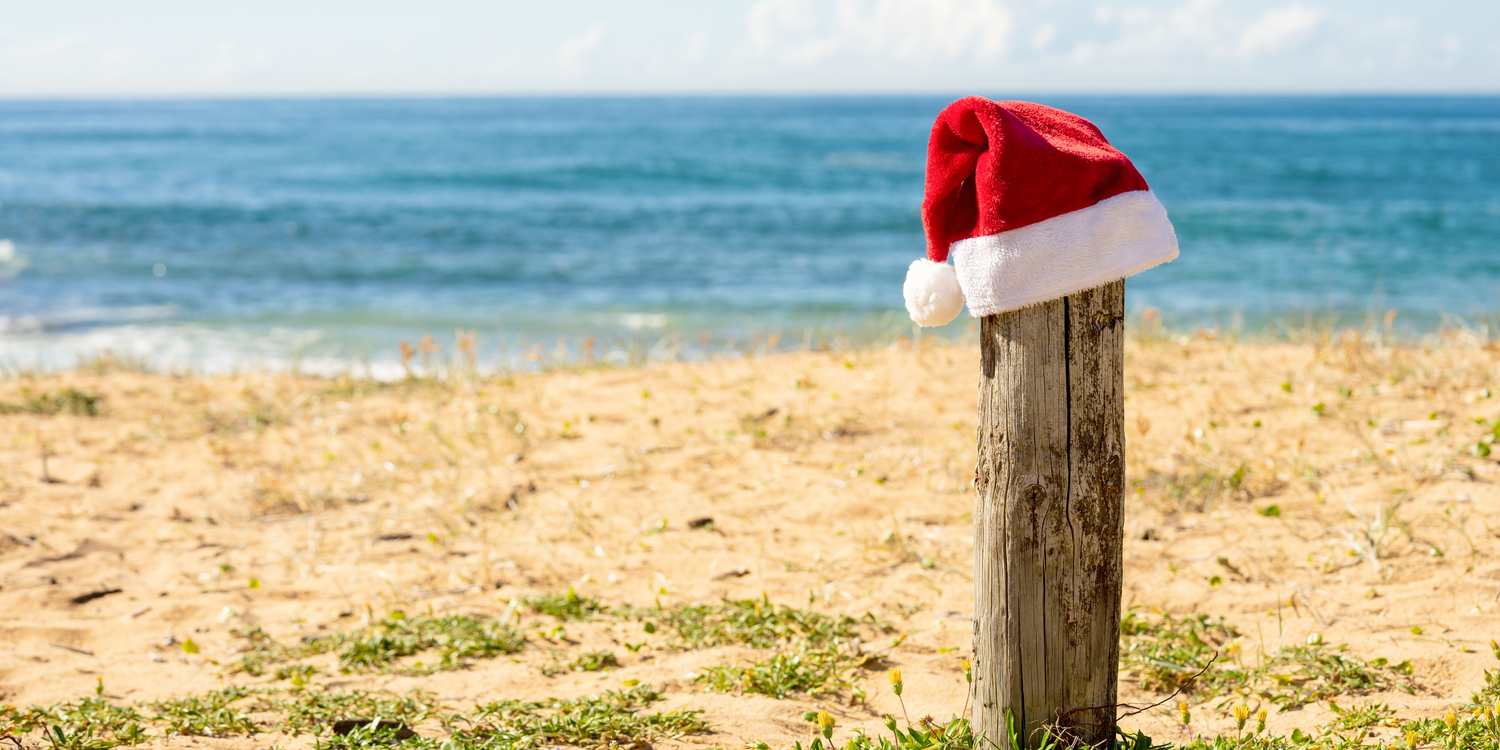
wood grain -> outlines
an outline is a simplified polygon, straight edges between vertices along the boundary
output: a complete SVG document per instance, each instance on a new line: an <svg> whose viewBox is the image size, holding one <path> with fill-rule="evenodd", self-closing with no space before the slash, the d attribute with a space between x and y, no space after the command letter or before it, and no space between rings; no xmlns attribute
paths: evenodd
<svg viewBox="0 0 1500 750"><path fill-rule="evenodd" d="M1059 726L1090 745L1111 739L1116 703L1123 533L1124 450L1123 427L1123 342L1124 280L1047 303L982 319L975 521L974 729L1003 748L1009 746L1005 715L1013 711L1018 734L1035 744L1043 726Z"/></svg>

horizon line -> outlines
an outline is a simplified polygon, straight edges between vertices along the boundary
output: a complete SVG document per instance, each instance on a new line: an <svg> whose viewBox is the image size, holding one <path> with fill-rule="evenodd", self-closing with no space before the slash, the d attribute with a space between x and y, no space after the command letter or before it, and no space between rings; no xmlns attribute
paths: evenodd
<svg viewBox="0 0 1500 750"><path fill-rule="evenodd" d="M0 103L41 102L324 100L505 99L663 99L667 98L734 99L765 99L958 97L983 94L936 91L839 91L781 91L768 89L737 91L608 91L604 90L552 91L351 92L226 92L27 94L0 94ZM1095 98L1377 98L1500 98L1500 89L1405 90L1401 89L1253 90L1229 91L1195 90L1147 90L1119 91L1030 89L1009 92L1005 95L1034 96L1070 96Z"/></svg>

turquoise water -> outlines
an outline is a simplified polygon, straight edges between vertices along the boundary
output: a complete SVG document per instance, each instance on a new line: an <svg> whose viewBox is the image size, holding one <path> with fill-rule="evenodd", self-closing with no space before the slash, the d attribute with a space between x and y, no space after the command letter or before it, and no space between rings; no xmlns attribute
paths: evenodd
<svg viewBox="0 0 1500 750"><path fill-rule="evenodd" d="M517 366L536 345L577 349L585 335L596 339L599 356L683 353L744 345L757 334L778 334L784 347L840 333L856 337L907 328L899 290L906 266L924 249L919 217L926 135L947 97L721 98L0 102L0 365L57 368L104 349L169 367L216 371L290 364L331 372L362 362L393 373L398 342L431 333L450 349L455 328L475 330L485 362ZM1408 327L1432 326L1443 316L1494 312L1500 287L1500 98L1038 98L1090 118L1136 163L1168 209L1181 240L1182 258L1129 281L1130 307L1155 306L1177 325L1241 325L1251 330L1312 316L1350 319L1394 307Z"/></svg>

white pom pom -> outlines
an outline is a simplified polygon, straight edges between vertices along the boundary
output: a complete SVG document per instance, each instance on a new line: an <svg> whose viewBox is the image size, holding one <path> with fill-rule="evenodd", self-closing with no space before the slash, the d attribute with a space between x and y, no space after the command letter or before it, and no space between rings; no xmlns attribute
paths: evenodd
<svg viewBox="0 0 1500 750"><path fill-rule="evenodd" d="M906 307L913 321L924 327L940 326L949 323L961 312L964 302L963 295L954 266L922 259L913 262L909 268L903 288Z"/></svg>

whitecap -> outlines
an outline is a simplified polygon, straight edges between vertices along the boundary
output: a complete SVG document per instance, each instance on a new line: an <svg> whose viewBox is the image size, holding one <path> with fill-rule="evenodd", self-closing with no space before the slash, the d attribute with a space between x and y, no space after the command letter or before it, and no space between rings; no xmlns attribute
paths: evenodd
<svg viewBox="0 0 1500 750"><path fill-rule="evenodd" d="M33 315L24 315L19 317L0 316L0 334L27 334L38 333L43 330L43 323Z"/></svg>
<svg viewBox="0 0 1500 750"><path fill-rule="evenodd" d="M632 330L641 330L646 328L659 329L666 327L667 316L663 314L637 313L628 313L620 316L620 324Z"/></svg>
<svg viewBox="0 0 1500 750"><path fill-rule="evenodd" d="M10 278L17 275L29 265L28 257L18 252L13 241L4 238L0 243L0 279Z"/></svg>
<svg viewBox="0 0 1500 750"><path fill-rule="evenodd" d="M81 307L51 311L41 315L48 325L55 326L100 323L145 321L169 318L177 314L179 307L171 304L113 307Z"/></svg>

